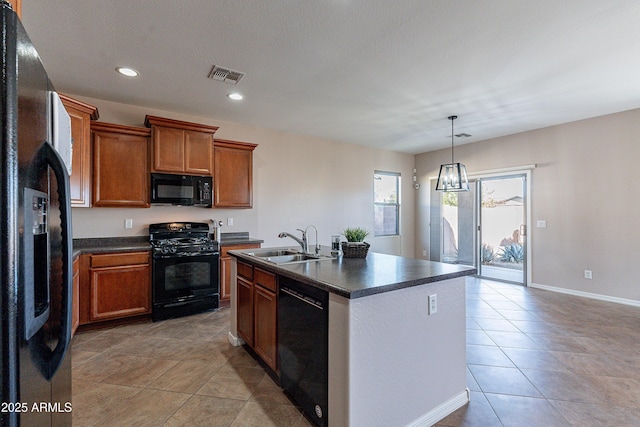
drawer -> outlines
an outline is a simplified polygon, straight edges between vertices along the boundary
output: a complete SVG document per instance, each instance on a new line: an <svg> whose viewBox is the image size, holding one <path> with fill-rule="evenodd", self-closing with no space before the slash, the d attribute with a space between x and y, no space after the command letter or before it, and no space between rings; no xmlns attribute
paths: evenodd
<svg viewBox="0 0 640 427"><path fill-rule="evenodd" d="M242 277L249 280L249 281L253 281L254 274L253 267L252 265L244 263L245 262L238 261L237 264L237 274Z"/></svg>
<svg viewBox="0 0 640 427"><path fill-rule="evenodd" d="M241 244L237 245L221 246L221 255L219 256L224 257L229 256L227 251L236 250L240 250L249 249L260 248L260 244L259 243L255 243L253 244Z"/></svg>
<svg viewBox="0 0 640 427"><path fill-rule="evenodd" d="M255 281L256 285L260 285L264 288L269 289L275 292L276 290L276 275L272 273L256 268L255 271Z"/></svg>
<svg viewBox="0 0 640 427"><path fill-rule="evenodd" d="M149 264L150 254L147 250L146 252L132 252L122 253L124 252L114 253L96 254L90 255L90 268L96 268L117 266L143 264Z"/></svg>

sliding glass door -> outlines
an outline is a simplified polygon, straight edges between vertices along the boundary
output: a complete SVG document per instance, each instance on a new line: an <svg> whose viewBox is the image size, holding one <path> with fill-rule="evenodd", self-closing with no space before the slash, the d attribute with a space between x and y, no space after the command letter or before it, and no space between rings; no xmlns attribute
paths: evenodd
<svg viewBox="0 0 640 427"><path fill-rule="evenodd" d="M526 277L526 237L527 233L526 216L526 181L524 175L507 177L485 178L477 180L478 218L478 274L483 277L524 284Z"/></svg>
<svg viewBox="0 0 640 427"><path fill-rule="evenodd" d="M526 173L516 175L489 177L479 177L470 182L471 192L436 192L432 184L431 215L431 259L436 261L476 266L479 276L526 285L527 253L526 237L527 233L527 212Z"/></svg>
<svg viewBox="0 0 640 427"><path fill-rule="evenodd" d="M431 260L449 263L475 266L476 249L476 241L475 186L475 182L470 182L470 192L436 192L433 183L432 194L432 206L431 223L432 227L431 238Z"/></svg>

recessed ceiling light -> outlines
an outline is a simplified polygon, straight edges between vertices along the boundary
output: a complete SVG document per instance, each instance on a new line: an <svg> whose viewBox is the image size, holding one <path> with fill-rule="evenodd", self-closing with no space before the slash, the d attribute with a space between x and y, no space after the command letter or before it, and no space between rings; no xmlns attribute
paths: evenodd
<svg viewBox="0 0 640 427"><path fill-rule="evenodd" d="M241 100L244 98L242 94L238 93L231 93L227 94L227 97L233 100Z"/></svg>
<svg viewBox="0 0 640 427"><path fill-rule="evenodd" d="M130 77L135 77L139 76L139 72L133 69L125 67L118 67L117 66L116 71L125 76Z"/></svg>

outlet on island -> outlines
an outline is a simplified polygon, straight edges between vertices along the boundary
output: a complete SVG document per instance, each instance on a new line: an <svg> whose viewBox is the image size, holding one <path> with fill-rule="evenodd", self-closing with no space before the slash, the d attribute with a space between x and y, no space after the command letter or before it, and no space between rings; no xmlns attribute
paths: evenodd
<svg viewBox="0 0 640 427"><path fill-rule="evenodd" d="M428 296L428 315L432 315L437 313L437 294L433 294Z"/></svg>
<svg viewBox="0 0 640 427"><path fill-rule="evenodd" d="M124 228L127 229L132 229L133 224L133 220L131 219L125 219L124 224Z"/></svg>

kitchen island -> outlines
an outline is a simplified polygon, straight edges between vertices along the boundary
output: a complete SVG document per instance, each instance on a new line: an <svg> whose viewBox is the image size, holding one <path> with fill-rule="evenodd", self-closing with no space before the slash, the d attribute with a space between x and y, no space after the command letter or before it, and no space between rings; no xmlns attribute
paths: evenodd
<svg viewBox="0 0 640 427"><path fill-rule="evenodd" d="M473 268L375 253L371 253L364 259L344 258L277 265L248 251L232 251L232 280L230 341L236 346L244 343L238 333L238 293L237 284L238 264L252 266L277 278L276 282L293 280L328 292L328 409L326 413L329 426L430 426L469 401L466 383L465 313L465 276L476 274ZM437 307L429 308L429 297L437 296ZM280 367L273 369L277 376Z"/></svg>

